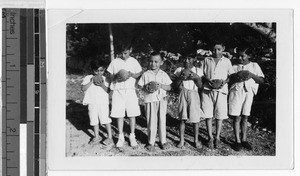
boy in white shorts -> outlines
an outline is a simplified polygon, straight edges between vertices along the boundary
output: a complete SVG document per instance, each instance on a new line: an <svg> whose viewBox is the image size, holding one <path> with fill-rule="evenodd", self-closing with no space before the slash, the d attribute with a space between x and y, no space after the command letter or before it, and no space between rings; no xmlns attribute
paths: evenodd
<svg viewBox="0 0 300 176"><path fill-rule="evenodd" d="M180 131L180 141L177 147L182 148L185 142L184 136L185 132L185 124L188 120L188 122L193 123L194 131L194 146L198 149L202 147L201 143L198 139L199 133L199 123L202 116L203 118L203 113L201 107L199 94L197 89L202 87L202 83L201 78L203 75L203 71L199 68L195 67L194 64L195 56L191 55L192 56L184 58L184 67L180 67L176 69L174 73L177 78L176 83L180 88L180 93L178 98L179 102L178 111L179 109L180 127L179 125Z"/></svg>
<svg viewBox="0 0 300 176"><path fill-rule="evenodd" d="M109 90L109 85L106 78L103 75L105 68L103 64L97 60L93 60L90 65L92 72L92 74L86 76L83 80L82 85L82 89L85 93L83 101L83 105L88 105L88 112L90 120L90 125L93 126L94 132L95 137L88 143L93 144L100 143L99 132L99 121L101 125L105 124L107 131L108 135L107 139L102 142L107 145L109 144L113 144L111 128L111 120L109 117L109 98L108 94Z"/></svg>
<svg viewBox="0 0 300 176"><path fill-rule="evenodd" d="M208 57L204 59L202 66L204 75L203 77L204 85L203 89L201 93L201 100L202 108L206 122L208 137L209 137L208 146L211 150L213 147L218 148L220 145L220 137L222 126L222 121L228 118L227 111L228 106L227 103L228 86L227 84L229 81L229 77L233 72L231 61L227 58L223 56L223 52L226 48L222 42L216 42L213 48L212 54L213 53L212 57ZM216 139L214 139L212 131L212 120L213 116L216 120Z"/></svg>
<svg viewBox="0 0 300 176"><path fill-rule="evenodd" d="M248 150L252 150L252 147L248 141L247 143L247 132L248 118L250 115L251 107L253 102L253 98L256 94L258 90L259 84L264 83L264 75L260 67L257 63L249 61L252 55L251 48L247 47L241 47L237 49L238 57L239 64L232 66L235 73L232 77L234 82L230 88L229 93L229 114L234 120L234 125L233 123L235 137L236 139L236 144L235 148L238 152L243 148ZM242 138L240 138L240 128L241 132Z"/></svg>
<svg viewBox="0 0 300 176"><path fill-rule="evenodd" d="M112 97L112 104L111 117L117 118L118 131L119 131L118 141L116 145L118 147L122 147L125 141L123 132L124 118L125 116L129 117L130 127L130 133L129 138L131 147L135 148L138 145L136 141L135 134L135 128L136 122L135 117L140 115L140 108L138 102L138 98L136 92L136 79L140 77L142 70L141 66L137 60L130 56L132 49L130 46L122 46L121 51L122 51L121 58L117 58L112 61L106 70L110 73L111 87L110 87L113 92Z"/></svg>
<svg viewBox="0 0 300 176"><path fill-rule="evenodd" d="M171 79L165 72L160 69L160 67L163 63L161 53L152 52L150 58L150 69L143 74L137 84L142 87L144 94L145 109L147 121L148 137L148 144L145 148L153 153L155 150L154 143L155 145L157 130L158 130L159 139L160 141L160 145L163 150L168 148L166 137L166 118L167 104L166 95L167 97L166 91L169 91L171 88L170 84L172 83Z"/></svg>

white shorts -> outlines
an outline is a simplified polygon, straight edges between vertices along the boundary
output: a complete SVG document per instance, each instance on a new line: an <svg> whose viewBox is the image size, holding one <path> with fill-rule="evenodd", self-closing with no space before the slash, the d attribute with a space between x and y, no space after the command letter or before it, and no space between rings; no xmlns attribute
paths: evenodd
<svg viewBox="0 0 300 176"><path fill-rule="evenodd" d="M122 90L114 90L112 96L112 104L111 117L116 118L122 118L126 116L125 112L127 113L127 117L135 117L140 115L141 114L140 109L138 102L138 98L135 89L126 89Z"/></svg>
<svg viewBox="0 0 300 176"><path fill-rule="evenodd" d="M234 116L240 116L241 114L245 116L250 116L251 108L253 101L254 93L251 91L246 92L244 89L241 89L237 91L230 91L229 96L229 115Z"/></svg>
<svg viewBox="0 0 300 176"><path fill-rule="evenodd" d="M227 119L228 117L227 111L228 112L227 107L228 109L227 102L227 94L217 91L203 90L201 94L201 104L204 115L204 118L211 118L213 117L217 119Z"/></svg>
<svg viewBox="0 0 300 176"><path fill-rule="evenodd" d="M93 104L89 104L88 107L88 112L90 120L90 125L93 126L100 124L99 123L99 121L101 125L111 123L111 118L109 116L109 106L107 105L101 105Z"/></svg>

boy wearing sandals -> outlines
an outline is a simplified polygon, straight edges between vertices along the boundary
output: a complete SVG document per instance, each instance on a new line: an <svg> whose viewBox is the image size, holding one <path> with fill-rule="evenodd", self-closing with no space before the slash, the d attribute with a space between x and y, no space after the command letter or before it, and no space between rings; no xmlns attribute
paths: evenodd
<svg viewBox="0 0 300 176"><path fill-rule="evenodd" d="M88 144L96 144L100 142L99 133L99 123L106 126L108 138L102 142L107 145L113 144L111 128L111 119L109 116L109 98L108 94L109 90L109 83L107 82L107 78L103 76L105 69L104 64L97 60L95 60L90 63L91 71L92 69L92 74L86 76L83 80L82 85L82 89L84 93L83 105L88 105L88 112L90 120L90 125L93 126L94 134L94 138Z"/></svg>

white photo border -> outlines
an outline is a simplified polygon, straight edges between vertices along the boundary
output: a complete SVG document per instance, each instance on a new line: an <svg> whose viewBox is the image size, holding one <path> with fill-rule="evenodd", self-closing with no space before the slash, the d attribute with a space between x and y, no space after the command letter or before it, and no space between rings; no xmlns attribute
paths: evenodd
<svg viewBox="0 0 300 176"><path fill-rule="evenodd" d="M286 9L213 9L209 10L205 9L167 10L140 10L48 10L47 29L48 36L47 40L48 50L48 67L47 138L47 161L49 170L182 170L215 169L292 169L294 165L293 130L293 51L293 11ZM275 22L277 26L276 37L277 42L276 93L276 156L199 156L179 157L175 156L167 157L119 157L115 156L111 157L66 157L66 91L66 23L143 23L166 22L184 22L203 23L226 22Z"/></svg>

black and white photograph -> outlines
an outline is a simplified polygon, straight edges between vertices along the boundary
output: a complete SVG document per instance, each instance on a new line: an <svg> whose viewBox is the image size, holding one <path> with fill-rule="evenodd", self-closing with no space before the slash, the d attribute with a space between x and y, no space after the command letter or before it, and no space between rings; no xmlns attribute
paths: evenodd
<svg viewBox="0 0 300 176"><path fill-rule="evenodd" d="M66 24L66 151L66 157L89 156L276 156L276 22L242 22L220 23L186 23L112 23L94 24L70 23Z"/></svg>
<svg viewBox="0 0 300 176"><path fill-rule="evenodd" d="M48 43L48 95L47 146L49 166L50 170L137 170L158 170L213 169L278 169L291 168L293 152L292 115L292 92L289 88L292 82L289 76L292 72L291 11L285 10L238 10L49 10L47 25L49 38Z"/></svg>

